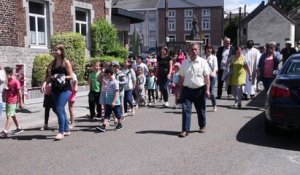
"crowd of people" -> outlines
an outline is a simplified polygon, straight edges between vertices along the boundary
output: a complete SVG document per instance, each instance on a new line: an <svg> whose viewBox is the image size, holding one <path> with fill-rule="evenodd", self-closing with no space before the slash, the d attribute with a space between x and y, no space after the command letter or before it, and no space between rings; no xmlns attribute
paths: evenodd
<svg viewBox="0 0 300 175"><path fill-rule="evenodd" d="M122 122L127 116L132 115L142 106L151 106L159 101L163 102L163 107L169 107L169 97L171 93L175 98L173 109L182 108L182 130L178 137L185 137L189 134L190 128L192 106L193 102L197 113L200 133L204 133L206 129L206 99L210 99L212 104L212 111L217 111L217 100L222 98L223 87L224 85L229 99L233 94L235 107L242 108L242 100L255 97L258 88L257 84L260 80L267 91L274 78L273 71L278 69L280 61L284 63L290 55L296 53L288 41L286 47L280 52L276 51L276 42L267 43L265 47L256 49L252 40L248 40L246 48L232 46L230 38L224 37L224 46L218 47L216 54L214 48L209 44L205 46L204 53L200 54L201 46L196 43L191 43L186 54L179 49L177 56L170 56L168 47L162 47L159 55L154 59L150 57L144 58L138 55L134 58L126 58L122 66L118 61L106 62L94 61L88 77L88 84L90 88L88 96L89 116L90 120L97 120L101 121L96 130L105 133L113 116L115 124L115 129L119 130L123 128ZM55 140L60 140L70 135L75 126L74 119L74 106L78 85L76 74L76 65L66 58L63 44L55 45L52 53L55 59L49 64L46 70L46 77L41 89L44 94L43 106L45 110L43 131L49 129L48 122L51 107L57 116L59 128ZM7 67L3 70L0 66L0 113L2 113L2 101L6 102L6 114L7 118L5 128L0 134L1 139L8 137L11 120L15 123L16 129L11 133L16 134L23 132L15 113L18 104L23 108L23 101L21 97L20 83L14 77L12 68ZM68 103L70 119L65 110L67 102ZM217 82L217 96L214 95Z"/></svg>

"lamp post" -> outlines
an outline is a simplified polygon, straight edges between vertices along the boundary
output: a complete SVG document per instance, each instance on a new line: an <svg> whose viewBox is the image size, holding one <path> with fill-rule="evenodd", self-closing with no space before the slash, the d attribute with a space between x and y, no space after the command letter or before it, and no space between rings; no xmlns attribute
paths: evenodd
<svg viewBox="0 0 300 175"><path fill-rule="evenodd" d="M165 0L165 44L167 44L168 40L167 42L167 37L168 23L168 0Z"/></svg>

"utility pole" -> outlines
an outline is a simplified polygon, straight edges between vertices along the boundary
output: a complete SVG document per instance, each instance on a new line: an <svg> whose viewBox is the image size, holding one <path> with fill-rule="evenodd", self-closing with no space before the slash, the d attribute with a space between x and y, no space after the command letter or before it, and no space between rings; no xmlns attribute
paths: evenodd
<svg viewBox="0 0 300 175"><path fill-rule="evenodd" d="M168 23L168 0L165 0L165 45L167 45L167 37Z"/></svg>
<svg viewBox="0 0 300 175"><path fill-rule="evenodd" d="M241 44L241 13L242 9L243 8L239 7L239 11L238 26L238 41L237 45L240 46Z"/></svg>

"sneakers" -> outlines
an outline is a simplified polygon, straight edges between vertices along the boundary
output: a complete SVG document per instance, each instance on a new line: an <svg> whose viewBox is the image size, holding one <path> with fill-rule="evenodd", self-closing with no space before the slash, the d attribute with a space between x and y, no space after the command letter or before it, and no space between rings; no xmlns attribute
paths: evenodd
<svg viewBox="0 0 300 175"><path fill-rule="evenodd" d="M217 111L217 106L214 106L212 111L215 112Z"/></svg>
<svg viewBox="0 0 300 175"><path fill-rule="evenodd" d="M41 129L40 127L40 131L49 130L49 129L48 125L44 125Z"/></svg>
<svg viewBox="0 0 300 175"><path fill-rule="evenodd" d="M64 138L64 134L60 133L58 133L55 138L55 140L58 140L56 141L61 140Z"/></svg>
<svg viewBox="0 0 300 175"><path fill-rule="evenodd" d="M17 128L17 129L12 131L12 134L15 135L19 134L25 131L21 128Z"/></svg>
<svg viewBox="0 0 300 175"><path fill-rule="evenodd" d="M70 124L69 127L70 131L71 130L75 128L75 124Z"/></svg>
<svg viewBox="0 0 300 175"><path fill-rule="evenodd" d="M164 105L164 107L169 107L169 103L167 102L165 102Z"/></svg>
<svg viewBox="0 0 300 175"><path fill-rule="evenodd" d="M7 138L8 137L8 133L7 132L3 130L3 131L0 132L0 138Z"/></svg>
<svg viewBox="0 0 300 175"><path fill-rule="evenodd" d="M118 130L124 129L123 128L123 127L121 123L119 123L117 124L115 129Z"/></svg>
<svg viewBox="0 0 300 175"><path fill-rule="evenodd" d="M133 108L131 112L132 116L135 115L135 109Z"/></svg>
<svg viewBox="0 0 300 175"><path fill-rule="evenodd" d="M64 132L63 135L64 136L70 136L71 134L71 132L69 130L68 132Z"/></svg>
<svg viewBox="0 0 300 175"><path fill-rule="evenodd" d="M101 125L97 127L96 128L97 131L104 132L106 131L106 127L104 123L103 125Z"/></svg>

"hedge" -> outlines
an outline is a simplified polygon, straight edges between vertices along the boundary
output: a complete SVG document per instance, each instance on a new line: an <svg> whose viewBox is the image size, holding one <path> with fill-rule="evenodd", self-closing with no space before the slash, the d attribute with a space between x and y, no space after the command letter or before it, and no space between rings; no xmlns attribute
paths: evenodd
<svg viewBox="0 0 300 175"><path fill-rule="evenodd" d="M32 87L40 87L45 80L46 76L46 69L49 64L50 64L53 59L53 57L49 54L39 54L35 56L33 64L32 75Z"/></svg>
<svg viewBox="0 0 300 175"><path fill-rule="evenodd" d="M85 66L86 62L85 53L86 45L84 37L81 34L72 32L68 32L64 33L60 33L56 34L51 37L51 48L58 44L63 44L65 48L66 59L67 58L74 63L76 68L75 72L77 76L79 82L81 82L84 80Z"/></svg>

